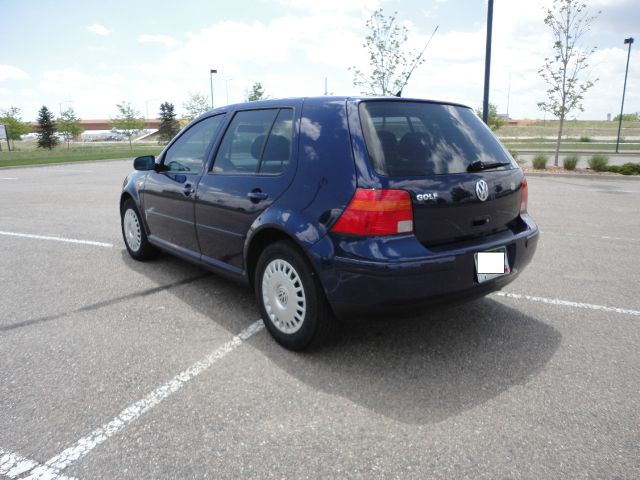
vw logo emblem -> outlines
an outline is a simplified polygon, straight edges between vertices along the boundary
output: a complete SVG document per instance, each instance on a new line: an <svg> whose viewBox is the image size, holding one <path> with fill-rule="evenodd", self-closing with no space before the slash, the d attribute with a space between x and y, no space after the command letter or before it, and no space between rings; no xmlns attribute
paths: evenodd
<svg viewBox="0 0 640 480"><path fill-rule="evenodd" d="M486 201L489 195L489 188L487 183L485 180L482 180L478 181L475 188L478 199L483 202Z"/></svg>

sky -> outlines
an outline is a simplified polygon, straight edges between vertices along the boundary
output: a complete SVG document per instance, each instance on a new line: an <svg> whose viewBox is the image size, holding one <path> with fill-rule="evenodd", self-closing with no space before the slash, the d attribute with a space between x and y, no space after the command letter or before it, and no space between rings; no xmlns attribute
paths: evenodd
<svg viewBox="0 0 640 480"><path fill-rule="evenodd" d="M128 100L142 116L157 117L160 103L167 101L173 103L179 116L190 93L210 94L210 69L219 71L213 76L214 106L244 101L247 91L254 82L261 82L271 98L324 95L326 77L330 95L360 95L348 67L367 68L367 52L362 46L366 33L365 22L376 8L383 8L386 15L397 11L397 20L409 29L408 49L421 50L436 26L440 26L425 54L425 63L416 69L402 96L453 101L476 107L482 105L486 32L487 0L183 0L179 2L159 0L93 2L66 0L51 2L28 0L0 0L0 110L16 105L21 111L23 120L35 120L39 108L44 104L56 114L71 106L82 119L111 118L117 115L116 104ZM551 5L551 0L495 0L490 101L513 118L552 118L538 109L537 103L544 100L546 88L537 71L552 48L551 34L543 22L545 6ZM640 112L640 2L636 0L587 0L592 13L602 12L581 44L586 48L596 46L587 75L596 85L586 93L583 112L576 111L568 116L584 120L606 119L606 114L619 114L627 53L624 37L634 36L624 112Z"/></svg>

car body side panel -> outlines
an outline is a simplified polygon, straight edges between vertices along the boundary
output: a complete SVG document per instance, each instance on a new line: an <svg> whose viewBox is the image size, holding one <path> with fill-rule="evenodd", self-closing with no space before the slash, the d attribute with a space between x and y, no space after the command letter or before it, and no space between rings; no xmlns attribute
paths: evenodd
<svg viewBox="0 0 640 480"><path fill-rule="evenodd" d="M356 177L347 124L345 99L314 98L305 100L302 110L298 149L298 165L295 179L287 190L275 203L256 219L248 233L245 249L245 257L250 242L257 232L270 226L288 232L305 250L327 234L330 227L337 219L351 199L356 187Z"/></svg>
<svg viewBox="0 0 640 480"><path fill-rule="evenodd" d="M298 128L302 101L283 103L280 107L293 109L294 113L292 135L292 155L287 169L281 175L229 175L210 172L204 174L198 186L195 210L196 228L204 261L215 261L222 264L228 264L232 270L244 270L244 262L243 251L247 234L256 217L273 205L286 190L295 176L297 165L297 156ZM266 198L257 201L248 197L249 192L259 192L266 195ZM250 108L238 109L239 112L251 110Z"/></svg>

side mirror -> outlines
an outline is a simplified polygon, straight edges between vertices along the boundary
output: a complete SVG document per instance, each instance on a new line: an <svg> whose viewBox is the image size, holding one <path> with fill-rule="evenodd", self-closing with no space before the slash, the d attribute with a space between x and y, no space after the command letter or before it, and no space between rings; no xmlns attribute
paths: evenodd
<svg viewBox="0 0 640 480"><path fill-rule="evenodd" d="M141 156L134 159L133 165L135 170L142 171L149 171L154 169L155 165L155 157L152 155L147 155L145 156Z"/></svg>

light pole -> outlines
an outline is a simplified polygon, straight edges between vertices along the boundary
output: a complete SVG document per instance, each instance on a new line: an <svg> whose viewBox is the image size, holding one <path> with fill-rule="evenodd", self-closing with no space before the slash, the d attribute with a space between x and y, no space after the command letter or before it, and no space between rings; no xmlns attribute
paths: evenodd
<svg viewBox="0 0 640 480"><path fill-rule="evenodd" d="M148 103L154 101L158 101L156 100L158 99L155 98L151 99L145 100L146 118L147 120L149 119L148 104Z"/></svg>
<svg viewBox="0 0 640 480"><path fill-rule="evenodd" d="M227 105L229 104L228 85L229 81L235 80L234 79L234 77L227 77L229 78L225 78L225 85L226 101Z"/></svg>
<svg viewBox="0 0 640 480"><path fill-rule="evenodd" d="M68 100L59 103L59 109L60 117L62 114L62 105L66 103L73 103L73 101L72 100Z"/></svg>
<svg viewBox="0 0 640 480"><path fill-rule="evenodd" d="M210 77L211 95L211 106L212 110L214 108L213 95L213 74L217 73L217 70L215 69L211 69L210 72Z"/></svg>
<svg viewBox="0 0 640 480"><path fill-rule="evenodd" d="M625 96L627 79L629 63L631 46L635 40L631 37L624 39L624 43L629 45L628 49L628 53L626 65L625 75L622 99L618 130L617 136L616 147L615 153L619 153L619 148L621 129L622 120L624 105Z"/></svg>
<svg viewBox="0 0 640 480"><path fill-rule="evenodd" d="M488 126L489 104L489 93L490 75L491 53L492 33L493 11L493 0L488 0L487 27L486 48L485 61L484 91L482 119Z"/></svg>

